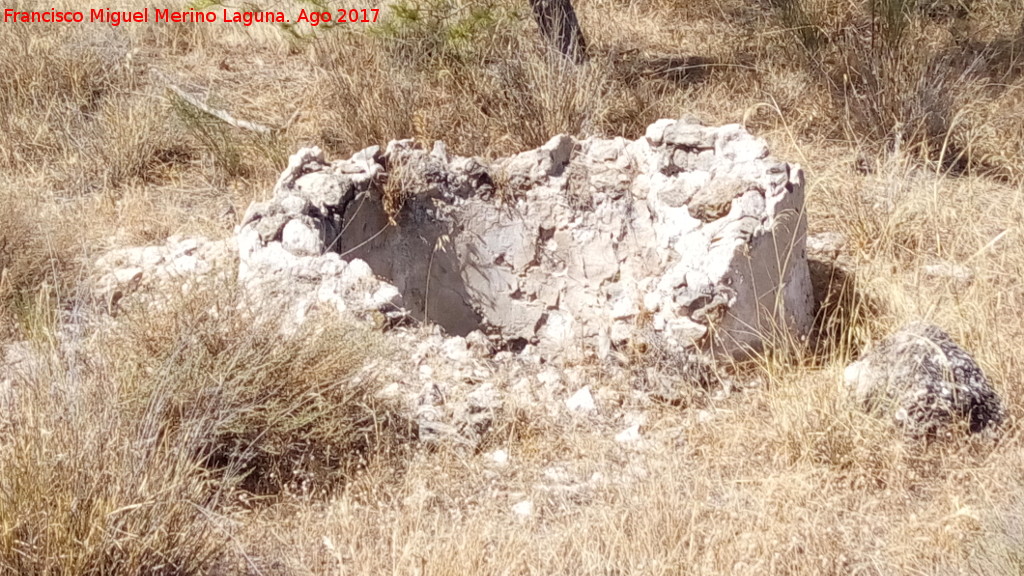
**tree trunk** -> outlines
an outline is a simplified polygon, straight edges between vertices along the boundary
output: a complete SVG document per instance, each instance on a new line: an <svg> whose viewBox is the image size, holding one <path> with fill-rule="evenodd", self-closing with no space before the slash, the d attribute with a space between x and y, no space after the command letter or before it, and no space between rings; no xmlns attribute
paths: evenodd
<svg viewBox="0 0 1024 576"><path fill-rule="evenodd" d="M561 54L575 63L580 64L586 60L586 43L574 9L570 0L530 0L531 7L538 25L543 36L557 48Z"/></svg>

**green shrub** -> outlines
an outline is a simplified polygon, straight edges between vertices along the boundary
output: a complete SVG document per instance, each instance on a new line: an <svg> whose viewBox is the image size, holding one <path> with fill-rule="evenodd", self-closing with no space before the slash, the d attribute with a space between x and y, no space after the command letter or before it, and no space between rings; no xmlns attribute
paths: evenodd
<svg viewBox="0 0 1024 576"><path fill-rule="evenodd" d="M480 58L486 56L487 47L494 44L494 38L506 35L520 28L521 16L515 9L492 0L481 3L464 3L458 0L400 0L391 6L378 23L369 28L369 33L414 62L447 61L458 63L477 64Z"/></svg>

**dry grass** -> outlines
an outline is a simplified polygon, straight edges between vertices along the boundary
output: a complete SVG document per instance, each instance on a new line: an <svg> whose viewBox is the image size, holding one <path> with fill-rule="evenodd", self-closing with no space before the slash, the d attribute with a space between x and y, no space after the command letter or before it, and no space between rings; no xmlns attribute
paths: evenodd
<svg viewBox="0 0 1024 576"><path fill-rule="evenodd" d="M367 467L394 463L411 440L412 429L392 403L379 397L371 374L360 372L365 356L364 347L375 337L354 328L324 327L283 339L270 322L256 324L231 305L235 296L230 286L216 286L153 306L126 310L116 326L98 329L90 338L75 340L56 320L36 332L39 361L16 376L0 428L0 570L10 573L67 574L207 574L217 566L244 558L232 540L232 516L242 504L259 505L261 496L269 500L327 494Z"/></svg>
<svg viewBox="0 0 1024 576"><path fill-rule="evenodd" d="M985 512L1001 505L996 486L1010 478L998 472L1007 457L1019 458L1019 451L974 444L925 448L906 445L879 421L834 407L834 388L828 378L804 379L785 373L787 383L769 393L716 407L715 418L704 423L689 415L665 413L644 432L652 444L641 450L626 448L583 426L568 426L540 440L511 445L512 463L507 470L477 459L437 455L416 460L400 484L378 488L374 500L366 503L360 495L345 495L324 508L270 509L254 525L270 527L276 557L287 559L296 574L419 572L435 574L533 572L548 574L655 574L687 572L700 574L957 573L989 561L1005 574L1010 568L991 556L969 558L975 542L1012 549L1020 545L1011 535L990 540ZM523 499L534 502L535 515L521 519L510 508ZM1016 511L998 508L1016 522ZM251 536L253 542L265 541L263 532Z"/></svg>
<svg viewBox="0 0 1024 576"><path fill-rule="evenodd" d="M523 5L502 1L475 3L421 2L419 16L292 37L272 27L0 25L0 168L0 315L4 341L29 338L43 360L0 397L0 574L476 574L1019 574L1024 564L1023 443L1018 433L1024 268L1023 231L1022 15L1012 0L975 1L964 15L930 2L887 13L853 0L577 1L593 61L569 68L545 51ZM407 427L360 366L376 335L335 331L285 343L231 311L225 295L195 294L161 310L128 310L118 327L69 337L64 317L76 311L79 264L110 245L155 242L180 231L226 236L248 203L266 193L291 150L317 144L336 156L396 138L444 139L454 153L494 156L541 144L556 132L638 136L649 121L695 112L708 122L747 122L781 157L802 163L808 173L811 230L845 233L857 294L840 298L825 322L833 337L829 354L800 363L774 358L734 375L763 385L722 399L703 393L687 406L658 405L631 395L623 383L594 382L602 412L647 412L641 446L613 442L620 421L561 420L523 408L509 408L493 428L486 449L503 448L512 456L507 467L463 450L405 451ZM998 442L965 438L929 445L909 444L884 423L846 408L836 386L844 363L866 343L909 318L936 320L972 351L1009 405L1011 424ZM281 129L264 138L214 122L175 100L152 68L218 109ZM944 262L966 265L974 275L970 283L924 274L923 266ZM520 518L511 506L532 500L536 513Z"/></svg>
<svg viewBox="0 0 1024 576"><path fill-rule="evenodd" d="M0 341L16 335L18 325L37 313L52 314L53 310L37 310L34 304L41 299L47 302L47 306L52 307L50 299L70 292L80 273L77 263L70 252L75 242L74 236L66 230L47 228L47 217L50 224L63 222L62 215L42 198L31 195L19 195L12 191L0 191Z"/></svg>
<svg viewBox="0 0 1024 576"><path fill-rule="evenodd" d="M128 416L137 417L150 407L156 393L172 421L166 425L184 430L199 426L202 432L196 455L204 465L242 478L242 485L253 494L326 492L387 451L411 439L409 424L395 415L397 407L371 393L377 385L371 375L361 371L368 349L387 350L377 336L353 326L318 326L284 339L266 318L258 321L236 310L236 295L231 286L220 286L169 303L163 312L142 304L129 312L89 356L106 359L111 365L105 368L142 387L126 399Z"/></svg>

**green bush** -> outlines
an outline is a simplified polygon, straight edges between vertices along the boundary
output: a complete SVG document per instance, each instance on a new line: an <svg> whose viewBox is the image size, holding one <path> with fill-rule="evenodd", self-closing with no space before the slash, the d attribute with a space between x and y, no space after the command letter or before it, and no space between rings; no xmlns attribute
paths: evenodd
<svg viewBox="0 0 1024 576"><path fill-rule="evenodd" d="M486 46L493 44L493 39L518 29L521 15L511 7L492 0L481 3L464 3L457 0L398 0L382 17L380 21L368 30L371 35L384 41L404 56L411 58L416 62L440 60L461 63L474 63L486 54Z"/></svg>

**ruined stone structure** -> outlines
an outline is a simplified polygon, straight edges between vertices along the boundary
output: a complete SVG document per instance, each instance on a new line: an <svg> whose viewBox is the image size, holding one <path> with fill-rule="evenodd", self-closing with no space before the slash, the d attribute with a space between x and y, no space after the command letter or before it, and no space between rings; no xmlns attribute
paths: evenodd
<svg viewBox="0 0 1024 576"><path fill-rule="evenodd" d="M363 304L404 306L416 317L434 322L460 336L477 329L499 332L504 338L538 343L541 350L556 352L588 345L605 354L613 345L628 340L635 327L648 324L678 347L697 346L735 355L761 350L767 338L804 336L810 327L813 303L804 252L803 177L799 167L770 159L766 145L736 125L709 128L691 120L660 120L640 140L556 137L540 148L487 164L475 158L450 156L440 142L429 152L408 141L392 141L384 151L372 146L348 159L328 162L317 148L298 151L277 184L272 200L250 207L239 236L242 279L248 282L266 276L267 267L290 268L304 258L307 271L324 267L311 261L337 251L343 260L361 259L378 276L398 289L377 293ZM347 289L318 286L321 303ZM306 272L307 281L321 273Z"/></svg>

